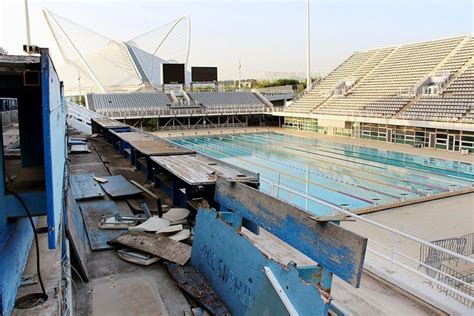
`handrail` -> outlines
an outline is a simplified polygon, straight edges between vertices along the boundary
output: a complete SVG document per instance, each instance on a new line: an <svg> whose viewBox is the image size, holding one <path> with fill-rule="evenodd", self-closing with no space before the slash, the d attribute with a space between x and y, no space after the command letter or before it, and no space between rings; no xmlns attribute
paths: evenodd
<svg viewBox="0 0 474 316"><path fill-rule="evenodd" d="M261 179L265 179L263 181L273 186L278 187L292 193L308 199L342 213L373 225L380 228L394 233L422 244L424 244L439 251L444 252L454 257L468 262L474 264L474 259L461 255L457 253L441 247L430 243L424 240L387 226L353 213L352 212L330 203L312 196L307 195L285 186L278 184L272 182L271 180L261 176Z"/></svg>
<svg viewBox="0 0 474 316"><path fill-rule="evenodd" d="M273 104L269 101L256 89L252 89L252 91L266 106L270 108L273 108Z"/></svg>
<svg viewBox="0 0 474 316"><path fill-rule="evenodd" d="M102 117L103 116L98 113L90 110L73 102L69 100L65 101L67 102L68 115L77 114L81 115L82 118L85 118L90 120L90 118Z"/></svg>
<svg viewBox="0 0 474 316"><path fill-rule="evenodd" d="M441 247L393 228L353 213L343 208L336 206L325 201L298 191L280 184L275 183L270 179L260 176L260 182L266 183L270 185L270 190L269 194L275 196L277 191L281 189L289 193L289 203L291 203L291 195L295 195L328 207L333 210L354 218L384 230L392 234L392 248L374 241L368 240L376 245L391 251L390 257L368 247L366 250L396 265L436 284L460 296L469 301L474 302L474 297L462 292L455 288L415 269L403 263L396 260L395 255L401 256L419 264L440 274L446 276L459 283L467 286L473 289L474 285L426 264L399 252L395 250L395 244L396 236L400 236L417 243L447 254L455 258L463 261L467 263L474 264L474 259Z"/></svg>

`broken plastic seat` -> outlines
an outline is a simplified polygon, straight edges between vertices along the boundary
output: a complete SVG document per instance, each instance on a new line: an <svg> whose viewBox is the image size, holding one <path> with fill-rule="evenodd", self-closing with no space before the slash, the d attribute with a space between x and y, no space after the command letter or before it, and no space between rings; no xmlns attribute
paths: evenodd
<svg viewBox="0 0 474 316"><path fill-rule="evenodd" d="M151 265L151 264L160 260L161 258L149 254L141 251L129 248L123 248L125 249L121 249L117 250L117 255L122 259L129 262L145 266Z"/></svg>
<svg viewBox="0 0 474 316"><path fill-rule="evenodd" d="M141 224L136 226L131 227L127 228L131 231L151 232L155 232L162 228L170 226L170 221L167 219L156 217L152 217L147 220Z"/></svg>
<svg viewBox="0 0 474 316"><path fill-rule="evenodd" d="M182 241L191 237L191 233L189 229L184 229L175 234L170 236L167 237L176 241Z"/></svg>
<svg viewBox="0 0 474 316"><path fill-rule="evenodd" d="M184 222L185 222L186 218L189 216L190 212L188 209L184 208L171 208L169 211L164 214L163 214L162 218L169 220L172 224L180 224Z"/></svg>
<svg viewBox="0 0 474 316"><path fill-rule="evenodd" d="M174 225L166 227L161 228L155 232L158 234L175 233L180 231L183 230L183 227L180 223L179 225Z"/></svg>

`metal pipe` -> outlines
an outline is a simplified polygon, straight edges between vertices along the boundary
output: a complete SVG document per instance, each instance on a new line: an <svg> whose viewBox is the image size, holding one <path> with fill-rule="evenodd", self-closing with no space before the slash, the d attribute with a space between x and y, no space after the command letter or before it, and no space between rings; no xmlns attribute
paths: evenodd
<svg viewBox="0 0 474 316"><path fill-rule="evenodd" d="M308 93L311 89L311 84L310 65L310 48L311 44L310 37L310 0L307 0L307 81L307 85L306 89Z"/></svg>
<svg viewBox="0 0 474 316"><path fill-rule="evenodd" d="M458 295L472 302L473 301L473 297L459 290L437 280L438 279L430 278L429 280L439 286L449 290ZM404 264L400 263L398 263L399 266L413 273L422 278L426 278L426 275ZM373 253L378 256L379 256L384 259L390 261L390 258L373 250L367 247L367 251Z"/></svg>
<svg viewBox="0 0 474 316"><path fill-rule="evenodd" d="M28 54L31 54L31 52L29 48L31 45L30 25L29 18L28 0L25 0L24 2L25 14L26 34L27 46L28 46L27 51Z"/></svg>
<svg viewBox="0 0 474 316"><path fill-rule="evenodd" d="M442 274L467 286L472 287L472 285L464 281L446 273L440 270L438 270L403 254L399 253L395 250L395 241L396 235L402 236L435 249L449 254L457 258L467 262L473 263L472 259L425 241L375 222L354 214L347 214L357 218L383 229L386 229L392 232L392 243L391 248L373 241L369 240L377 245L390 251L390 258L370 248L366 250L390 262L391 263L392 271L394 271L393 266L395 264L409 271L414 273L423 278L433 282L442 287L448 289L461 296L471 301L474 299L470 296L460 291L459 290L441 282L418 271L400 262L395 259L395 253L412 261L415 261L423 266ZM288 204L292 203L291 199L292 193L322 204L325 204L309 196L306 196L298 192L280 185L275 184L270 180L260 178L261 181L270 184L271 188L270 192L274 191L277 188L281 188L288 192L289 196ZM341 209L341 212L347 213L351 212Z"/></svg>
<svg viewBox="0 0 474 316"><path fill-rule="evenodd" d="M270 179L260 176L260 180L269 184L274 185L288 192L311 200L317 203L328 207L334 210L368 223L372 225L387 231L396 233L398 235L414 241L450 255L456 258L464 261L470 263L474 264L474 259L457 253L428 242L419 238L397 230L364 217L353 213L342 208L329 203L323 200L316 198L312 196L307 196L297 191L287 187L273 183Z"/></svg>

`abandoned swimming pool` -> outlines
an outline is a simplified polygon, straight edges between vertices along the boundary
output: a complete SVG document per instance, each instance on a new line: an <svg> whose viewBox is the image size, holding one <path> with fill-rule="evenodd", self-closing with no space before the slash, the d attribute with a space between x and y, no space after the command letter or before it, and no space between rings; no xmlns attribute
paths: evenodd
<svg viewBox="0 0 474 316"><path fill-rule="evenodd" d="M332 206L341 207L350 210L364 209L376 206L470 188L474 182L473 166L469 163L444 160L436 158L339 143L271 132L259 133L173 138L173 142L226 162L251 171L260 173L261 181L260 190L271 194L320 216L330 215L334 214Z"/></svg>

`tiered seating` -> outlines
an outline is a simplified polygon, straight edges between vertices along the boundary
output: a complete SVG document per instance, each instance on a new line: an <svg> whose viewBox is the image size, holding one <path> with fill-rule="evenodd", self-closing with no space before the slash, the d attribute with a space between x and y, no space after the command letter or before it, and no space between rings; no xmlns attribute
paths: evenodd
<svg viewBox="0 0 474 316"><path fill-rule="evenodd" d="M409 119L427 120L448 121L455 121L460 119L469 111L474 110L474 105L472 95L470 98L460 95L458 96L455 95L451 96L429 96L423 97L407 111L403 113L402 118Z"/></svg>
<svg viewBox="0 0 474 316"><path fill-rule="evenodd" d="M331 94L333 89L340 81L353 76L357 73L361 76L364 74L362 68L364 68L366 61L369 68L371 64L369 60L377 55L378 49L366 52L357 52L352 55L319 83L313 87L311 91L300 99L296 101L285 110L291 112L308 113L326 100ZM368 72L367 67L365 71Z"/></svg>
<svg viewBox="0 0 474 316"><path fill-rule="evenodd" d="M132 93L113 93L93 94L87 95L89 108L93 107L96 112L108 116L124 116L124 112L129 116L138 115L141 113L150 113L159 112L168 108L167 106L172 103L167 94L158 92L134 92Z"/></svg>
<svg viewBox="0 0 474 316"><path fill-rule="evenodd" d="M474 66L472 65L447 87L443 95L439 96L424 96L407 110L403 113L402 117L406 119L431 120L444 121L456 121L460 120L468 122L474 121Z"/></svg>
<svg viewBox="0 0 474 316"><path fill-rule="evenodd" d="M461 46L456 53L449 57L447 61L439 68L440 72L448 71L453 74L457 72L461 67L473 57L474 51L474 37L469 37L462 47Z"/></svg>
<svg viewBox="0 0 474 316"><path fill-rule="evenodd" d="M412 91L415 85L424 77L431 72L461 43L464 38L452 38L450 39L405 45L398 47L371 72L354 86L346 97L333 97L313 112L320 114L379 117L391 117L399 111L413 99Z"/></svg>
<svg viewBox="0 0 474 316"><path fill-rule="evenodd" d="M264 112L266 107L264 103L253 93L249 92L191 92L187 94L197 103L203 105L208 113L247 113Z"/></svg>
<svg viewBox="0 0 474 316"><path fill-rule="evenodd" d="M92 98L92 94L87 94L86 97L86 105L87 105L89 110L94 111L95 111L95 106Z"/></svg>
<svg viewBox="0 0 474 316"><path fill-rule="evenodd" d="M464 73L455 80L447 87L445 91L446 93L450 93L462 95L471 95L471 99L474 94L474 65L471 65Z"/></svg>

